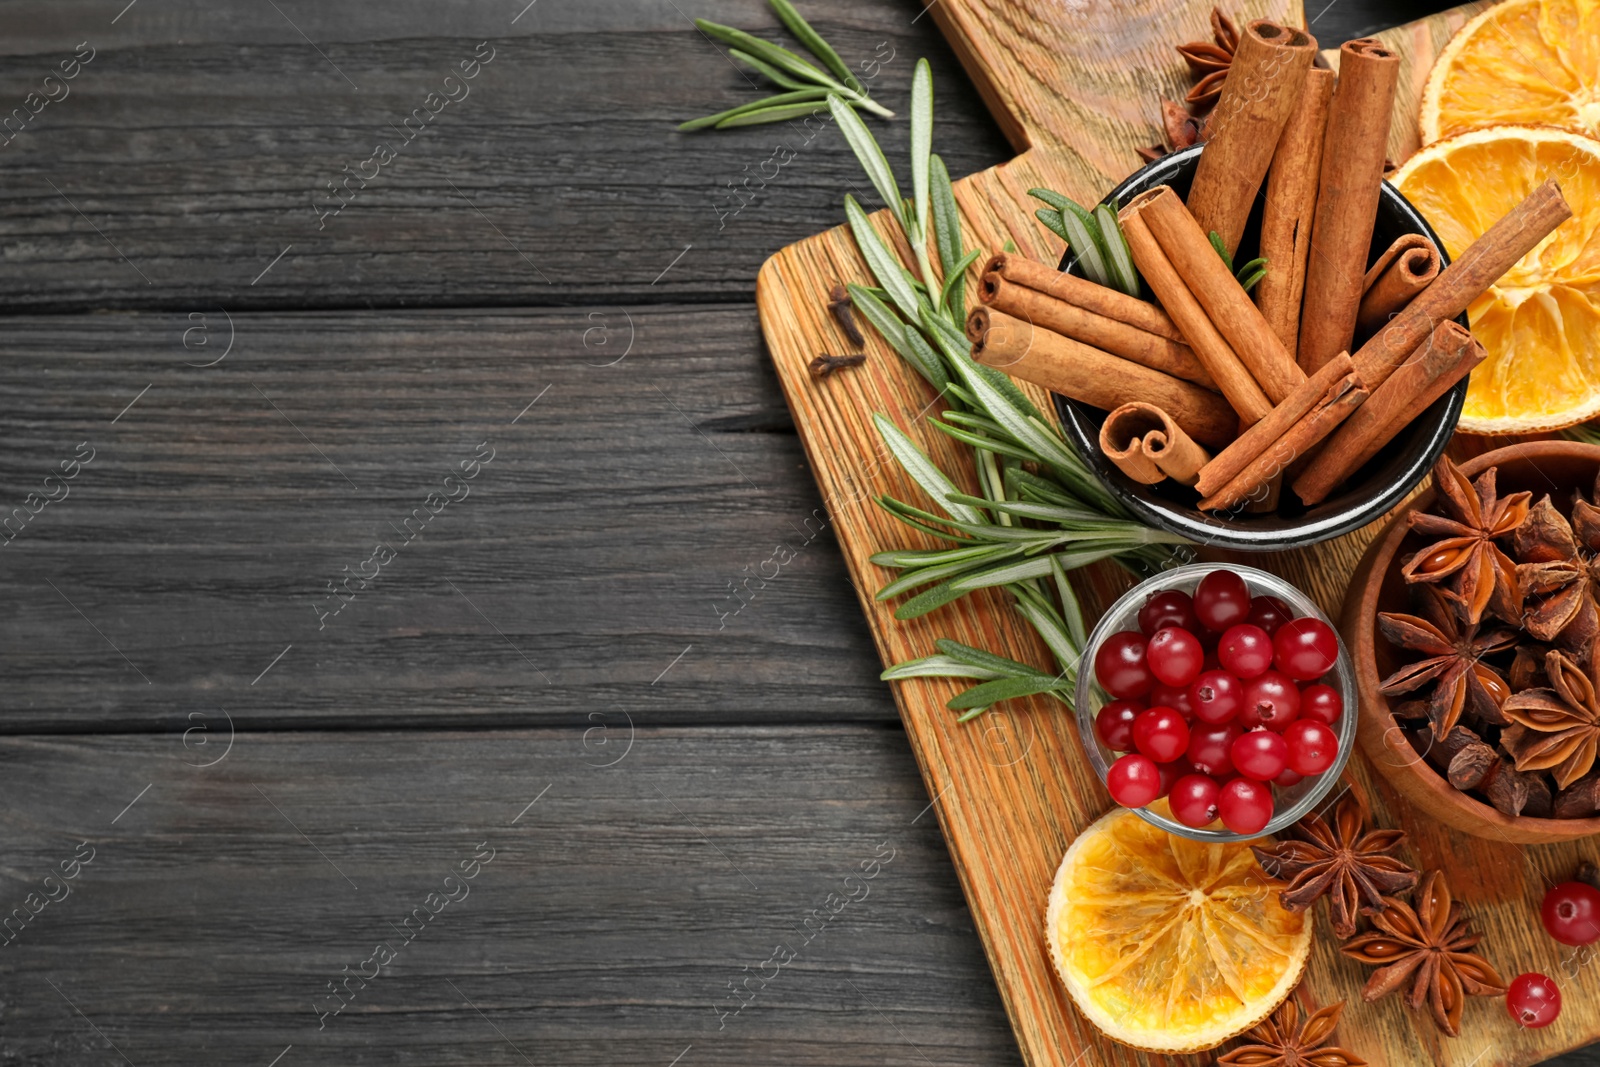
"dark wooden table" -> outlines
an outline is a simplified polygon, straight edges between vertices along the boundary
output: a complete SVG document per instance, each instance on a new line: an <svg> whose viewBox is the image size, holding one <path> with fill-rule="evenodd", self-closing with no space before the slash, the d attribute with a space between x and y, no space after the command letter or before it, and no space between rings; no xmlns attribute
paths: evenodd
<svg viewBox="0 0 1600 1067"><path fill-rule="evenodd" d="M0 155L0 429L0 671L0 916L0 1064L484 1064L1015 1063L1015 1046L760 340L751 298L757 266L780 246L837 221L856 166L839 138L819 139L737 215L725 216L728 191L770 154L769 130L682 136L673 123L747 99L751 90L691 26L684 11L763 30L773 21L757 0L634 2L412 0L357 9L297 0L19 0L0 6L0 109L15 108ZM918 54L935 63L942 153L958 175L1006 158L1005 144L919 4L810 0L805 9L848 57L892 47L878 92L898 105ZM1333 0L1314 28L1335 40L1423 13L1430 5ZM868 895L837 910L842 877L875 868ZM891 152L904 152L904 123L882 128ZM773 946L805 944L779 969ZM794 558L769 577L777 545Z"/></svg>

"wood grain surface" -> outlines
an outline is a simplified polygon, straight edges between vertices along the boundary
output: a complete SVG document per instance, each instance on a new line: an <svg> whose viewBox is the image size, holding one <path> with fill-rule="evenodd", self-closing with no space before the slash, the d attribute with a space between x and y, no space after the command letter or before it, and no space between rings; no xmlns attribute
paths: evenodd
<svg viewBox="0 0 1600 1067"><path fill-rule="evenodd" d="M934 9L941 26L1021 156L956 185L969 243L995 252L1008 239L1024 254L1048 263L1059 259L1062 244L1035 222L1025 189L1044 184L1090 205L1139 164L1133 148L1151 142L1158 99L1182 96L1183 69L1169 52L1172 41L1202 38L1207 5L1136 3L1111 9L1097 5L994 4L950 1ZM1039 933L1045 895L1066 843L1111 804L1085 759L1068 717L1046 700L1011 701L1002 721L1036 741L1025 758L1002 766L984 758L982 735L958 723L943 703L959 687L947 680L919 679L895 684L901 713L941 820L1025 1058L1034 1067L1072 1064L1087 1054L1110 1063L1145 1063L1147 1057L1105 1039L1069 1005L1053 974ZM846 230L836 229L776 254L761 271L757 297L766 338L885 664L931 653L935 636L947 636L1034 664L1050 663L1041 644L1000 593L971 597L908 624L865 594L892 577L869 557L890 547L933 545L872 505L879 492L917 502L923 495L883 453L870 418L884 412L948 471L967 472L966 492L976 493L965 448L921 424L938 399L877 337L869 340L870 368L817 383L805 373L805 361L834 342L822 295L835 282L869 277ZM1463 838L1410 810L1358 759L1349 774L1375 801L1377 820L1409 830L1420 864L1445 866L1493 944L1519 958L1512 971L1555 967L1557 956L1532 907L1550 878L1597 854L1593 843L1525 850ZM1343 1026L1362 1037L1360 1054L1374 1064L1522 1065L1600 1037L1600 1012L1571 1012L1546 1031L1521 1031L1497 1004L1474 1005L1460 1041L1441 1042L1429 1021L1389 1002L1369 1006L1356 1000L1364 969L1340 956L1324 924L1307 980L1318 1002L1352 999ZM1377 526L1328 544L1250 559L1293 580L1336 618L1354 564ZM1405 94L1413 103L1434 51L1465 17L1458 11L1389 35L1392 44L1410 57ZM1239 6L1238 19L1266 15L1301 25L1297 3ZM1121 586L1103 571L1085 574L1090 603L1101 609ZM1589 1004L1600 992L1600 977L1581 969L1565 985Z"/></svg>
<svg viewBox="0 0 1600 1067"><path fill-rule="evenodd" d="M818 135L776 180L753 178L787 135L773 127L684 136L675 122L752 100L758 93L687 21L700 15L780 38L762 0L400 1L378 5L129 0L10 0L0 7L0 93L12 108L83 41L97 50L71 91L0 152L0 518L87 439L96 459L0 553L0 890L14 909L86 839L96 859L0 953L0 1063L34 1065L715 1063L1013 1065L1020 1056L844 566L824 530L722 626L728 591L815 527L820 498L756 328L755 273L770 252L835 220L859 168L839 138ZM873 88L901 114L915 57L934 62L941 152L959 176L1013 155L921 0L801 0L802 8L853 63L893 50ZM471 892L321 1031L312 1003L481 840L500 849ZM322 231L310 195L359 161L481 40L497 49L467 100L451 106ZM312 603L481 440L497 458L323 631ZM887 840L896 858L765 986L759 977L776 944L860 883L842 881ZM1315 16L1332 39L1395 23L1439 0L1337 0ZM995 717L974 736L992 762L1024 761L1040 740L1021 713ZM907 149L904 117L872 127L897 161ZM725 220L730 184L750 178L753 200ZM1066 0L1042 11L1111 10L1112 0ZM730 981L752 1002L724 1024Z"/></svg>

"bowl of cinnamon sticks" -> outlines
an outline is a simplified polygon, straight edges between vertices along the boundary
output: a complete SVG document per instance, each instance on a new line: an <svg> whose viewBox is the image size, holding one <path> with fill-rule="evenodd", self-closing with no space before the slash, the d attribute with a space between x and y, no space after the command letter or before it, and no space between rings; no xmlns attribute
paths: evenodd
<svg viewBox="0 0 1600 1067"><path fill-rule="evenodd" d="M968 329L975 359L1052 390L1064 431L1110 490L1142 521L1205 544L1268 551L1327 540L1377 520L1420 484L1454 432L1471 370L1485 354L1468 329L1467 306L1571 214L1554 181L1545 184L1450 263L1427 221L1383 176L1399 59L1374 40L1349 41L1340 51L1339 75L1314 64L1317 42L1306 32L1261 19L1247 25L1202 143L1159 159L1129 177L1103 201L1120 225L1101 228L1103 260L1121 255L1137 273L1125 290L1098 283L1071 247L1059 271L1003 253L987 264Z"/></svg>

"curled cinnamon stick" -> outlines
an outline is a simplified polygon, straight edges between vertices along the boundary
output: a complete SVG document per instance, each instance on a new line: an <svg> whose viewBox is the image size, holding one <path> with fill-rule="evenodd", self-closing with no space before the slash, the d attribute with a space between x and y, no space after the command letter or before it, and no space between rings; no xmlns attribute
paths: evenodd
<svg viewBox="0 0 1600 1067"><path fill-rule="evenodd" d="M1199 472L1196 488L1204 497L1214 495L1261 455L1272 443L1309 415L1320 404L1325 404L1336 383L1353 372L1353 363L1347 355L1341 355L1311 377L1259 422L1249 428Z"/></svg>
<svg viewBox="0 0 1600 1067"><path fill-rule="evenodd" d="M1290 354L1297 352L1301 309L1328 112L1336 78L1332 71L1314 67L1306 70L1304 86L1278 142L1266 183L1259 254L1267 260L1267 271L1256 287L1256 298L1263 315Z"/></svg>
<svg viewBox="0 0 1600 1067"><path fill-rule="evenodd" d="M1327 124L1301 321L1298 362L1308 373L1352 346L1364 272L1380 198L1386 147L1399 68L1399 57L1371 38L1345 42L1340 51L1340 70Z"/></svg>
<svg viewBox="0 0 1600 1067"><path fill-rule="evenodd" d="M1142 218L1176 272L1268 398L1276 405L1307 378L1209 241L1199 224L1170 186L1158 186L1134 198L1122 212Z"/></svg>
<svg viewBox="0 0 1600 1067"><path fill-rule="evenodd" d="M1222 396L1186 381L1096 349L985 305L972 310L968 323L969 336L976 334L972 354L977 361L1092 406L1110 411L1133 399L1145 400L1165 410L1184 431L1197 440L1217 448L1233 438L1238 419Z"/></svg>
<svg viewBox="0 0 1600 1067"><path fill-rule="evenodd" d="M1438 276L1441 257L1431 241L1421 234L1406 234L1394 241L1366 273L1363 283L1363 293L1357 315L1357 332L1362 335L1369 335L1380 328Z"/></svg>
<svg viewBox="0 0 1600 1067"><path fill-rule="evenodd" d="M1109 414L1101 429L1100 442L1103 451L1131 478L1143 484L1154 484L1169 477L1185 485L1192 485L1201 469L1209 459L1209 453L1189 436L1164 410L1150 403L1139 401L1124 404Z"/></svg>
<svg viewBox="0 0 1600 1067"><path fill-rule="evenodd" d="M1555 180L1550 178L1465 249L1437 278L1355 353L1356 368L1365 381L1378 386L1423 342L1440 322L1453 319L1573 214Z"/></svg>
<svg viewBox="0 0 1600 1067"><path fill-rule="evenodd" d="M1340 378L1306 417L1295 423L1234 478L1214 494L1201 500L1198 507L1204 510L1230 511L1252 500L1292 463L1326 438L1366 400L1368 394L1355 373L1349 373Z"/></svg>
<svg viewBox="0 0 1600 1067"><path fill-rule="evenodd" d="M1294 110L1304 82L1304 74L1316 57L1317 43L1308 33L1264 19L1249 22L1242 32L1216 107L1207 121L1207 145L1201 155L1187 202L1203 233L1217 232L1230 256L1236 252L1253 202L1267 173L1284 126Z"/></svg>
<svg viewBox="0 0 1600 1067"><path fill-rule="evenodd" d="M1418 416L1487 357L1484 347L1453 319L1441 323L1398 369L1373 391L1371 399L1343 425L1316 458L1295 480L1292 488L1308 507L1320 502L1374 456Z"/></svg>
<svg viewBox="0 0 1600 1067"><path fill-rule="evenodd" d="M1213 389L1215 384L1188 346L1077 305L1061 298L1008 280L997 271L983 274L978 291L979 301L1014 317L1024 319L1055 332L1129 360Z"/></svg>
<svg viewBox="0 0 1600 1067"><path fill-rule="evenodd" d="M1002 252L992 256L983 269L983 275L997 274L1006 280L1046 294L1094 313L1183 344L1184 336L1168 315L1156 305L1015 254Z"/></svg>

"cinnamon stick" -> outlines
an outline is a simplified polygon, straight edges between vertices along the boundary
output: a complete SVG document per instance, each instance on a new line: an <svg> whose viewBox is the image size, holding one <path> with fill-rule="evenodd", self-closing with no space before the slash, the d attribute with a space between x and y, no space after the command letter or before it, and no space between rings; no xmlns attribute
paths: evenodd
<svg viewBox="0 0 1600 1067"><path fill-rule="evenodd" d="M1376 387L1442 322L1454 318L1573 214L1555 180L1550 178L1465 249L1436 279L1354 354L1358 373Z"/></svg>
<svg viewBox="0 0 1600 1067"><path fill-rule="evenodd" d="M1102 449L1129 477L1144 484L1154 484L1169 477L1185 485L1193 485L1199 471L1209 460L1209 453L1189 436L1165 411L1153 404L1138 401L1124 404L1109 414L1101 429L1100 442Z"/></svg>
<svg viewBox="0 0 1600 1067"><path fill-rule="evenodd" d="M1230 511L1253 499L1296 459L1320 443L1366 400L1368 394L1356 374L1350 373L1339 379L1307 417L1295 423L1234 478L1214 494L1201 500L1197 506L1203 510Z"/></svg>
<svg viewBox="0 0 1600 1067"><path fill-rule="evenodd" d="M1340 380L1352 373L1354 365L1348 356L1341 355L1312 376L1264 418L1249 428L1201 470L1195 487L1202 496L1211 496L1236 477L1266 450L1268 446L1305 418L1321 403L1326 403L1330 392Z"/></svg>
<svg viewBox="0 0 1600 1067"><path fill-rule="evenodd" d="M1396 239L1367 272L1363 281L1363 292L1357 315L1358 334L1369 335L1379 329L1437 277L1441 266L1439 253L1430 240L1421 234L1408 234Z"/></svg>
<svg viewBox="0 0 1600 1067"><path fill-rule="evenodd" d="M1352 345L1363 277L1380 198L1387 141L1400 58L1371 38L1345 42L1340 51L1340 70L1326 128L1317 200L1311 237L1312 249L1307 270L1297 362L1309 373Z"/></svg>
<svg viewBox="0 0 1600 1067"><path fill-rule="evenodd" d="M1236 252L1253 202L1267 173L1282 132L1296 106L1305 79L1304 74L1316 57L1317 43L1308 33L1265 19L1250 22L1242 32L1217 104L1207 122L1207 142L1190 189L1188 205L1204 233L1217 232L1230 256Z"/></svg>
<svg viewBox="0 0 1600 1067"><path fill-rule="evenodd" d="M1307 378L1219 255L1191 213L1170 186L1157 186L1133 199L1122 211L1142 218L1176 272L1272 403L1279 403Z"/></svg>
<svg viewBox="0 0 1600 1067"><path fill-rule="evenodd" d="M977 361L1092 406L1111 411L1136 398L1164 409L1183 430L1196 440L1216 448L1231 440L1237 428L1237 416L1222 396L1186 381L1115 356L982 305L970 313L968 334L978 336L971 353Z"/></svg>
<svg viewBox="0 0 1600 1067"><path fill-rule="evenodd" d="M1308 507L1322 501L1486 357L1486 352L1468 331L1452 319L1439 324L1408 360L1375 389L1366 404L1341 427L1318 456L1293 482L1294 491Z"/></svg>
<svg viewBox="0 0 1600 1067"><path fill-rule="evenodd" d="M993 256L983 268L983 275L997 274L1006 280L1049 295L1094 313L1180 343L1186 342L1184 336L1168 315L1156 305L1015 254L1002 252Z"/></svg>
<svg viewBox="0 0 1600 1067"><path fill-rule="evenodd" d="M1279 139L1267 179L1259 253L1267 260L1267 271L1255 288L1258 304L1264 316L1289 353L1297 352L1301 309L1328 112L1337 76L1330 70L1314 67L1307 69L1301 95Z"/></svg>
<svg viewBox="0 0 1600 1067"><path fill-rule="evenodd" d="M1079 306L1069 301L1006 279L998 271L983 274L978 291L979 301L1014 317L1025 319L1052 331L1135 362L1214 389L1215 384L1188 346Z"/></svg>
<svg viewBox="0 0 1600 1067"><path fill-rule="evenodd" d="M1135 264L1227 401L1246 425L1255 422L1271 410L1272 403L1182 280L1139 214L1124 210L1119 218Z"/></svg>

